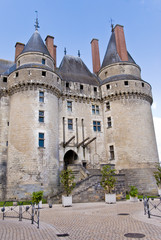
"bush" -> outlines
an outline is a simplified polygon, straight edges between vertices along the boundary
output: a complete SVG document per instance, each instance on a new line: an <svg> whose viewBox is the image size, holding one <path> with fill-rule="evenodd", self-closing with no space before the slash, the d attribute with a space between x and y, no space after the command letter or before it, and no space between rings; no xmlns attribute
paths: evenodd
<svg viewBox="0 0 161 240"><path fill-rule="evenodd" d="M32 195L32 202L33 204L37 204L42 200L43 196L43 191L36 191L38 192L33 192Z"/></svg>
<svg viewBox="0 0 161 240"><path fill-rule="evenodd" d="M63 170L60 175L61 181L62 184L66 194L68 196L70 195L76 184L74 181L75 177L71 169L65 169L67 170Z"/></svg>
<svg viewBox="0 0 161 240"><path fill-rule="evenodd" d="M116 171L115 169L111 169L111 166L110 165L107 165L103 166L103 167L101 171L102 175L101 186L104 188L105 192L110 193L112 193L112 188L113 190L116 182L115 174L116 175L115 171Z"/></svg>
<svg viewBox="0 0 161 240"><path fill-rule="evenodd" d="M129 195L132 197L136 197L138 194L138 189L134 186L130 186L130 190Z"/></svg>
<svg viewBox="0 0 161 240"><path fill-rule="evenodd" d="M154 172L154 176L156 181L157 186L160 187L161 187L161 166L158 164L156 168L157 168L157 171Z"/></svg>

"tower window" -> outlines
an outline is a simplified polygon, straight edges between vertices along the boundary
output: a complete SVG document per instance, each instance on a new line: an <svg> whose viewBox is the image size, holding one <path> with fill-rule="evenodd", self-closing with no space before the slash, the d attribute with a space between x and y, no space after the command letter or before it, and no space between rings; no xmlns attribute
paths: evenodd
<svg viewBox="0 0 161 240"><path fill-rule="evenodd" d="M101 122L99 121L93 121L93 130L96 131L100 132L101 130Z"/></svg>
<svg viewBox="0 0 161 240"><path fill-rule="evenodd" d="M16 72L16 77L20 76L19 75L19 72Z"/></svg>
<svg viewBox="0 0 161 240"><path fill-rule="evenodd" d="M107 126L108 128L112 127L112 124L111 117L108 117L107 120Z"/></svg>
<svg viewBox="0 0 161 240"><path fill-rule="evenodd" d="M39 122L44 122L44 111L39 111Z"/></svg>
<svg viewBox="0 0 161 240"><path fill-rule="evenodd" d="M39 147L44 147L44 133L39 133Z"/></svg>
<svg viewBox="0 0 161 240"><path fill-rule="evenodd" d="M7 77L3 77L3 82L7 82Z"/></svg>
<svg viewBox="0 0 161 240"><path fill-rule="evenodd" d="M94 87L94 92L97 92L97 87Z"/></svg>
<svg viewBox="0 0 161 240"><path fill-rule="evenodd" d="M66 82L66 88L69 89L69 82Z"/></svg>
<svg viewBox="0 0 161 240"><path fill-rule="evenodd" d="M20 65L20 61L19 59L17 66L18 64L18 68Z"/></svg>
<svg viewBox="0 0 161 240"><path fill-rule="evenodd" d="M107 90L111 89L110 88L110 84L107 84L106 87Z"/></svg>
<svg viewBox="0 0 161 240"><path fill-rule="evenodd" d="M45 65L45 59L43 57L42 62L42 64Z"/></svg>
<svg viewBox="0 0 161 240"><path fill-rule="evenodd" d="M73 130L73 119L68 119L68 128L69 130Z"/></svg>
<svg viewBox="0 0 161 240"><path fill-rule="evenodd" d="M8 146L8 141L6 141L6 146Z"/></svg>
<svg viewBox="0 0 161 240"><path fill-rule="evenodd" d="M39 102L44 102L44 93L45 92L41 91L39 93Z"/></svg>
<svg viewBox="0 0 161 240"><path fill-rule="evenodd" d="M92 105L92 114L99 114L99 106L97 105Z"/></svg>
<svg viewBox="0 0 161 240"><path fill-rule="evenodd" d="M144 83L142 81L142 87L144 87Z"/></svg>
<svg viewBox="0 0 161 240"><path fill-rule="evenodd" d="M42 71L42 76L46 77L44 76L46 76L46 71Z"/></svg>
<svg viewBox="0 0 161 240"><path fill-rule="evenodd" d="M71 101L67 101L67 110L70 112L72 112L72 102Z"/></svg>
<svg viewBox="0 0 161 240"><path fill-rule="evenodd" d="M124 85L126 86L130 85L128 83L128 81L124 81Z"/></svg>
<svg viewBox="0 0 161 240"><path fill-rule="evenodd" d="M110 108L110 102L108 102L110 101L106 102L106 110L108 110L109 112Z"/></svg>
<svg viewBox="0 0 161 240"><path fill-rule="evenodd" d="M114 156L115 158L114 153L114 146L112 144L110 147L109 145L110 156L110 160L114 160Z"/></svg>
<svg viewBox="0 0 161 240"><path fill-rule="evenodd" d="M83 85L81 84L80 86L80 90L83 90Z"/></svg>

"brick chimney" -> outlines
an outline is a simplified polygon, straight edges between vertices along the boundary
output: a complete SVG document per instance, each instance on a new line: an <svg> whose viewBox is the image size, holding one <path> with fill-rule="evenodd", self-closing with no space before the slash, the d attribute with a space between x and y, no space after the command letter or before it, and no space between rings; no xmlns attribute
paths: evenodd
<svg viewBox="0 0 161 240"><path fill-rule="evenodd" d="M116 25L114 29L115 34L116 44L117 51L122 61L128 61L128 56L126 46L125 38L124 33L123 26L119 25Z"/></svg>
<svg viewBox="0 0 161 240"><path fill-rule="evenodd" d="M18 42L15 44L15 61L16 63L16 58L20 55L24 48L25 44Z"/></svg>
<svg viewBox="0 0 161 240"><path fill-rule="evenodd" d="M93 72L97 74L100 69L100 58L99 51L98 40L96 39L92 39L91 43L92 55L93 71Z"/></svg>
<svg viewBox="0 0 161 240"><path fill-rule="evenodd" d="M54 67L56 67L57 61L56 51L57 47L58 46L54 45L54 61L55 59L54 63Z"/></svg>
<svg viewBox="0 0 161 240"><path fill-rule="evenodd" d="M54 48L54 38L55 37L51 36L48 35L45 40L47 48L51 56L54 60L55 64L56 62L56 57L55 59L56 54L55 50L56 51Z"/></svg>

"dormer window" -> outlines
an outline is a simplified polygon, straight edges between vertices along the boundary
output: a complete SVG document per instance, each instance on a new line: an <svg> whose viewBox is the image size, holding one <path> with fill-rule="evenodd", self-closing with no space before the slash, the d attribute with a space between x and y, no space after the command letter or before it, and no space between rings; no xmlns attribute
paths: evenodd
<svg viewBox="0 0 161 240"><path fill-rule="evenodd" d="M42 64L45 65L45 59L43 57L42 62Z"/></svg>
<svg viewBox="0 0 161 240"><path fill-rule="evenodd" d="M42 71L42 76L46 77L44 76L46 76L46 71Z"/></svg>

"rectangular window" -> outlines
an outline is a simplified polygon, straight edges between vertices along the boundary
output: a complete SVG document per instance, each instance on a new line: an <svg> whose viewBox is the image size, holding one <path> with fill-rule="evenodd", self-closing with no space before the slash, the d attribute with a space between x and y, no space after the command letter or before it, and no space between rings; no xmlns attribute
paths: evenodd
<svg viewBox="0 0 161 240"><path fill-rule="evenodd" d="M106 102L106 110L108 110L109 112L110 108L110 102Z"/></svg>
<svg viewBox="0 0 161 240"><path fill-rule="evenodd" d="M69 130L73 130L73 119L68 119L68 128Z"/></svg>
<svg viewBox="0 0 161 240"><path fill-rule="evenodd" d="M97 90L97 87L94 87L94 91L96 94Z"/></svg>
<svg viewBox="0 0 161 240"><path fill-rule="evenodd" d="M66 88L69 89L69 82L66 82Z"/></svg>
<svg viewBox="0 0 161 240"><path fill-rule="evenodd" d="M108 128L112 127L112 124L111 117L108 117L107 120L107 126Z"/></svg>
<svg viewBox="0 0 161 240"><path fill-rule="evenodd" d="M19 72L16 72L16 77L20 76L19 75Z"/></svg>
<svg viewBox="0 0 161 240"><path fill-rule="evenodd" d="M111 89L110 88L110 84L107 84L106 87L107 90Z"/></svg>
<svg viewBox="0 0 161 240"><path fill-rule="evenodd" d="M99 121L93 121L93 130L95 131L99 131L100 133L101 129L101 122Z"/></svg>
<svg viewBox="0 0 161 240"><path fill-rule="evenodd" d="M80 86L80 90L83 90L83 85L81 84Z"/></svg>
<svg viewBox="0 0 161 240"><path fill-rule="evenodd" d="M99 106L97 105L92 105L92 114L99 114Z"/></svg>
<svg viewBox="0 0 161 240"><path fill-rule="evenodd" d="M42 62L42 64L45 65L45 59L43 57Z"/></svg>
<svg viewBox="0 0 161 240"><path fill-rule="evenodd" d="M3 77L3 82L7 82L7 77Z"/></svg>
<svg viewBox="0 0 161 240"><path fill-rule="evenodd" d="M114 160L114 156L115 158L114 153L114 146L112 144L110 147L109 145L110 156L110 160Z"/></svg>
<svg viewBox="0 0 161 240"><path fill-rule="evenodd" d="M44 122L44 111L39 111L39 122Z"/></svg>
<svg viewBox="0 0 161 240"><path fill-rule="evenodd" d="M128 86L128 81L124 81L124 85L127 86Z"/></svg>
<svg viewBox="0 0 161 240"><path fill-rule="evenodd" d="M39 133L39 147L44 147L44 133Z"/></svg>
<svg viewBox="0 0 161 240"><path fill-rule="evenodd" d="M46 76L46 71L42 71L42 76L46 77L44 76Z"/></svg>
<svg viewBox="0 0 161 240"><path fill-rule="evenodd" d="M44 93L45 92L41 91L39 93L39 102L44 102Z"/></svg>
<svg viewBox="0 0 161 240"><path fill-rule="evenodd" d="M72 102L71 101L67 101L67 110L70 112L72 112Z"/></svg>
<svg viewBox="0 0 161 240"><path fill-rule="evenodd" d="M144 87L144 83L142 81L142 87Z"/></svg>

